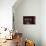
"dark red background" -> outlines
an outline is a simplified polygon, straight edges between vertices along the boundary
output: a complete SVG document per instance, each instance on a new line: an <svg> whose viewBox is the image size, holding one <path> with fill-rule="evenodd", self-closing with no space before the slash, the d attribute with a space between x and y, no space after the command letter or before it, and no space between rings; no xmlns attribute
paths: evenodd
<svg viewBox="0 0 46 46"><path fill-rule="evenodd" d="M23 16L23 24L35 24L35 16Z"/></svg>

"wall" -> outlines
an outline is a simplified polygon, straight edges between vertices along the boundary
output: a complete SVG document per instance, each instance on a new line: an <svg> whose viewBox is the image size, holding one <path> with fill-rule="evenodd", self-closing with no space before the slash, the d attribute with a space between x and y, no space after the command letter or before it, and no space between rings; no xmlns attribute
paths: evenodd
<svg viewBox="0 0 46 46"><path fill-rule="evenodd" d="M26 38L29 39L34 40L36 44L36 46L41 46L41 23L40 25L41 21L41 18L40 20L41 16L41 0L24 0L20 3L14 3L18 5L16 6L15 4L13 7L13 11L15 22L14 21L15 25L15 30L18 30L18 32L22 32L23 34L23 36L26 40ZM23 16L36 16L36 24L34 25L24 25L23 22ZM20 0L20 1L21 1L22 0Z"/></svg>
<svg viewBox="0 0 46 46"><path fill-rule="evenodd" d="M10 29L12 29L12 8L13 4L17 1L15 0L0 0L0 27L6 27Z"/></svg>
<svg viewBox="0 0 46 46"><path fill-rule="evenodd" d="M41 38L42 42L42 46L46 46L46 0L41 0L41 36L42 40Z"/></svg>

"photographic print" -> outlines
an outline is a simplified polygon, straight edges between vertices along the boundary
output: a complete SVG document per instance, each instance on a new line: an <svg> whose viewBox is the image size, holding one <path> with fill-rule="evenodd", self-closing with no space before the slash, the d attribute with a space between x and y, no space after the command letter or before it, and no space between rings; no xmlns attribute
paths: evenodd
<svg viewBox="0 0 46 46"><path fill-rule="evenodd" d="M23 24L35 24L35 16L23 16Z"/></svg>

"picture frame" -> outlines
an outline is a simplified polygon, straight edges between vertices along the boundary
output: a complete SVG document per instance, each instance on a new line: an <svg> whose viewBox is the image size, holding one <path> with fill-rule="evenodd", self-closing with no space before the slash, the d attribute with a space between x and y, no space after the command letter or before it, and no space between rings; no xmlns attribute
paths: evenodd
<svg viewBox="0 0 46 46"><path fill-rule="evenodd" d="M34 16L23 16L23 24L35 24L36 22L35 21L36 17Z"/></svg>

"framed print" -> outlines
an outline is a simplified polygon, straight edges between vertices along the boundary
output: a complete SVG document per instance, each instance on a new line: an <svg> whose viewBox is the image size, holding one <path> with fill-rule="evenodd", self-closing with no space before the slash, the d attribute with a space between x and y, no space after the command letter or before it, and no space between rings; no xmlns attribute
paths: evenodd
<svg viewBox="0 0 46 46"><path fill-rule="evenodd" d="M35 24L35 16L23 16L23 24Z"/></svg>

